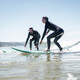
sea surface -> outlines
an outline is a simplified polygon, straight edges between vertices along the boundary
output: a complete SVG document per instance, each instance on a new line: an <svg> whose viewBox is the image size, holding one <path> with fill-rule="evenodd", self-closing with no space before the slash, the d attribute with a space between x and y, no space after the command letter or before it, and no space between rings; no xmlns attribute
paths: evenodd
<svg viewBox="0 0 80 80"><path fill-rule="evenodd" d="M80 43L79 41L72 44L68 44L67 46L64 46L64 50L63 50L64 52L60 53L59 54L58 49L54 44L51 46L51 50L56 51L56 53L48 54L40 54L36 53L32 54L19 52L12 49L11 48L11 47L15 47L20 49L29 50L29 46L28 44L26 48L25 49L23 44L19 44L15 46L15 44L18 44L16 43L12 44L11 46L9 42L9 47L7 42L6 45L7 43L7 47L4 43L4 46L0 47L0 80L80 80ZM43 43L40 47L41 50L45 50L46 48L46 43ZM33 44L33 50L36 50L34 46ZM64 53L65 51L67 53Z"/></svg>

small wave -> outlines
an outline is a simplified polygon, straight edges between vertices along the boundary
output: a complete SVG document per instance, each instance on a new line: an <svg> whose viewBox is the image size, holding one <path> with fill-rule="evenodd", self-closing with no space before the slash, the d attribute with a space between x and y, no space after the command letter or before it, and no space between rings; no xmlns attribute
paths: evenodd
<svg viewBox="0 0 80 80"><path fill-rule="evenodd" d="M79 43L80 45L80 41L79 41L75 43L66 47L63 47L69 49L73 47L78 45Z"/></svg>
<svg viewBox="0 0 80 80"><path fill-rule="evenodd" d="M67 46L64 46L63 48L66 53L66 51L69 52L71 51L80 52L80 41L77 42ZM54 45L53 44L51 50L58 51L59 49ZM61 45L63 45L68 43L64 43Z"/></svg>

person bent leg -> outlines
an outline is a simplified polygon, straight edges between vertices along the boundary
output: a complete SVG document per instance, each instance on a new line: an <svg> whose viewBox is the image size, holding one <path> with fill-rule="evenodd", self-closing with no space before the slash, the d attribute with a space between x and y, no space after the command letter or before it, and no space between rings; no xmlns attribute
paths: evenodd
<svg viewBox="0 0 80 80"><path fill-rule="evenodd" d="M48 48L47 51L51 50L50 49L51 43L50 39L55 37L54 43L58 46L61 51L62 49L62 48L58 42L56 42L60 39L64 32L62 31L64 30L60 30L51 34L47 37L47 44Z"/></svg>
<svg viewBox="0 0 80 80"><path fill-rule="evenodd" d="M39 39L38 39L34 41L34 45L36 46L37 50L39 50L38 43L39 45Z"/></svg>
<svg viewBox="0 0 80 80"><path fill-rule="evenodd" d="M57 41L61 38L61 35L57 37L55 37L54 42L58 47L60 50L61 51L62 51L62 47L60 45Z"/></svg>
<svg viewBox="0 0 80 80"><path fill-rule="evenodd" d="M61 38L64 33L64 31L62 30L61 30L56 33L60 33L55 37L54 42L58 47L61 52L63 48L61 46L57 41Z"/></svg>
<svg viewBox="0 0 80 80"><path fill-rule="evenodd" d="M55 37L56 36L55 32L51 34L47 37L47 50L45 51L50 51L51 41L50 39Z"/></svg>
<svg viewBox="0 0 80 80"><path fill-rule="evenodd" d="M33 38L31 39L30 40L30 50L32 50L32 41L34 41L34 38Z"/></svg>

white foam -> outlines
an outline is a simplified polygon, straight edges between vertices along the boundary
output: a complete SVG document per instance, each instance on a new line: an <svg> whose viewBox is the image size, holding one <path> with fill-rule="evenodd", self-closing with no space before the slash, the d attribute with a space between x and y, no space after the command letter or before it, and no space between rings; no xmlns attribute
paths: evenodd
<svg viewBox="0 0 80 80"><path fill-rule="evenodd" d="M65 51L69 52L67 51L76 51L76 52L80 51L80 42L79 41L75 42L77 41L73 41L71 42L65 42L61 43L61 45L65 50ZM51 50L59 50L57 46L55 45L51 45Z"/></svg>
<svg viewBox="0 0 80 80"><path fill-rule="evenodd" d="M77 78L75 77L70 73L67 74L68 76L67 80L77 80Z"/></svg>

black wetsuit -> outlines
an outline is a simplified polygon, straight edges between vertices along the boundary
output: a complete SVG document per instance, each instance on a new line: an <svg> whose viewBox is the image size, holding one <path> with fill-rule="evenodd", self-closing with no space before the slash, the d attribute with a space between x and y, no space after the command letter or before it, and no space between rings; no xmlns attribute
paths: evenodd
<svg viewBox="0 0 80 80"><path fill-rule="evenodd" d="M37 31L33 30L33 33L30 33L29 31L28 36L26 40L26 44L25 42L26 45L28 41L31 35L32 36L33 36L31 40L30 38L30 49L32 49L32 41L34 41L35 46L38 45L40 37L40 35Z"/></svg>
<svg viewBox="0 0 80 80"><path fill-rule="evenodd" d="M64 30L58 26L48 21L47 21L45 25L45 29L41 40L43 40L43 37L44 39L46 32L47 34L50 30L55 31L47 37L47 41L48 49L50 49L50 45L51 43L50 39L55 37L54 42L59 48L61 51L62 49L62 48L58 42L56 42L60 39L64 32Z"/></svg>

